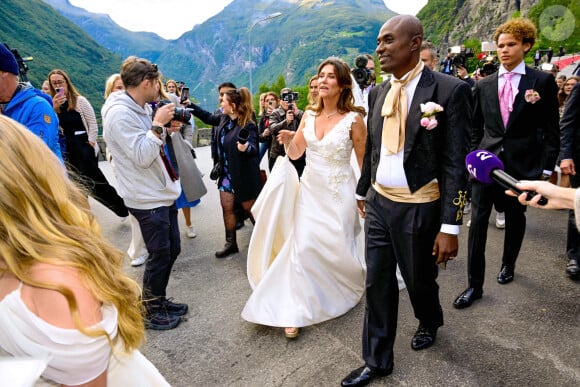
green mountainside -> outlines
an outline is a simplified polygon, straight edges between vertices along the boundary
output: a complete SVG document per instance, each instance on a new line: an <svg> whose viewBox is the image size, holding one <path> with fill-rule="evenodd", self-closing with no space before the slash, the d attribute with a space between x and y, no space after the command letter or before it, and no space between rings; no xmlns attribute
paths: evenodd
<svg viewBox="0 0 580 387"><path fill-rule="evenodd" d="M16 48L23 57L32 56L34 61L26 62L29 69L28 77L33 86L40 88L43 81L51 70L57 68L65 70L80 93L89 99L99 116L102 103L105 80L111 74L120 70L121 57L98 44L83 30L63 17L47 4L40 0L29 0L25 2L16 0L1 0L0 5L0 41L6 43L12 48Z"/></svg>
<svg viewBox="0 0 580 387"><path fill-rule="evenodd" d="M165 40L154 34L129 32L114 24L107 16L90 13L73 6L66 0L45 0L62 14L82 28L99 44L125 57L130 54L141 56L158 64L166 77L186 82L191 89L190 94L197 99L206 107L213 107L217 98L217 86L224 81L232 81L238 86L250 87L249 66L250 61L249 30L254 25L251 30L252 88L255 94L261 85L274 83L281 74L289 86L305 85L322 60L332 55L341 57L352 65L357 54L374 52L377 33L383 23L395 14L387 9L382 0L235 0L221 12L175 40ZM258 21L275 12L282 12L281 17L253 25ZM193 8L183 12L196 12Z"/></svg>

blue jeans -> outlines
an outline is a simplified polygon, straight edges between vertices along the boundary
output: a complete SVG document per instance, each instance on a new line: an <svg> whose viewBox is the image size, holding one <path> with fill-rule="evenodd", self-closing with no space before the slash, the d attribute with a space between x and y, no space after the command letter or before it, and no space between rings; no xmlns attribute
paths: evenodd
<svg viewBox="0 0 580 387"><path fill-rule="evenodd" d="M129 212L138 220L149 255L145 268L143 276L143 300L146 306L149 304L152 306L162 301L166 296L166 289L171 271L174 263L181 250L176 205L168 207L161 207L145 210L129 208Z"/></svg>

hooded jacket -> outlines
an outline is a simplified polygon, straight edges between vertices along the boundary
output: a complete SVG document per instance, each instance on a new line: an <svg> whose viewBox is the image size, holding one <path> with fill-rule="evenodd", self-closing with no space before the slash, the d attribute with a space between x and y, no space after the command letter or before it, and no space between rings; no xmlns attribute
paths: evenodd
<svg viewBox="0 0 580 387"><path fill-rule="evenodd" d="M127 207L137 209L150 209L172 205L181 192L180 180L172 181L166 169L160 156L161 141L154 135L150 129L152 125L150 106L140 107L126 92L115 92L109 96L102 108L104 138L111 153L118 182L118 193L124 200Z"/></svg>
<svg viewBox="0 0 580 387"><path fill-rule="evenodd" d="M45 94L29 85L21 84L12 98L5 107L3 114L11 118L25 126L32 132L42 139L45 143L61 161L63 160L58 139L59 133L59 123L58 118L53 108L51 97Z"/></svg>

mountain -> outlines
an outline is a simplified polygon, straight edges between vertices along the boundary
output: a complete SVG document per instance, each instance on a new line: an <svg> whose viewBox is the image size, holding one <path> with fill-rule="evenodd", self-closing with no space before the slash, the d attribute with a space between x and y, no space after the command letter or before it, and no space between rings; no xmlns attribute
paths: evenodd
<svg viewBox="0 0 580 387"><path fill-rule="evenodd" d="M105 47L124 56L131 54L140 56L157 63L166 77L186 82L190 88L190 93L208 108L215 106L217 98L217 86L224 81L233 81L237 86L250 86L250 61L252 65L252 88L255 94L261 84L273 84L281 74L289 86L305 85L322 60L332 55L340 57L352 64L359 53L374 53L377 33L383 23L396 14L386 8L382 0L234 0L223 11L174 40L165 40L154 34L129 32L116 25L108 16L93 14L73 6L66 0L44 0L61 13L86 31L95 40ZM265 22L256 22L278 11L282 16Z"/></svg>
<svg viewBox="0 0 580 387"><path fill-rule="evenodd" d="M167 49L168 42L156 34L148 32L134 32L123 28L118 25L106 14L91 13L83 9L73 5L67 0L44 0L44 2L50 5L57 11L85 31L96 41L104 47L119 54L122 58L139 53L140 56L155 62L161 53Z"/></svg>
<svg viewBox="0 0 580 387"><path fill-rule="evenodd" d="M6 43L12 48L17 48L21 56L25 57L32 56L34 61L24 63L29 67L28 79L35 87L40 88L43 81L51 70L57 68L65 70L80 93L89 99L99 116L102 103L105 80L110 74L120 71L121 57L102 47L80 28L62 16L41 0L29 0L25 2L17 0L1 0L0 5L0 41Z"/></svg>

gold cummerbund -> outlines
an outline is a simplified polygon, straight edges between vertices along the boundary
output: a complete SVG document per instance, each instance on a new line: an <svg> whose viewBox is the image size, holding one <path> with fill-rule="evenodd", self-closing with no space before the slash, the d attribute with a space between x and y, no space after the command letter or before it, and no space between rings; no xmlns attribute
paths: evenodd
<svg viewBox="0 0 580 387"><path fill-rule="evenodd" d="M416 203L427 203L432 202L440 198L439 186L437 182L431 182L425 185L415 192L411 193L408 187L386 187L374 181L373 187L379 194L395 202Z"/></svg>

